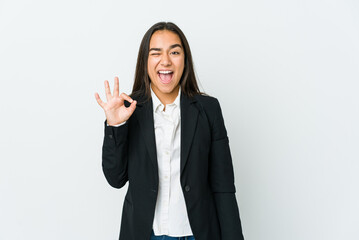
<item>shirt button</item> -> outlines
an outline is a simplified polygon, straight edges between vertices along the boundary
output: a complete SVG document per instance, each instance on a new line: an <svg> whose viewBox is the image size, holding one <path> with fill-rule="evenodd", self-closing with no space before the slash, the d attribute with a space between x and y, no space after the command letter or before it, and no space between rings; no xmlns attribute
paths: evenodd
<svg viewBox="0 0 359 240"><path fill-rule="evenodd" d="M169 178L167 177L169 176L165 176L165 179Z"/></svg>
<svg viewBox="0 0 359 240"><path fill-rule="evenodd" d="M167 151L164 152L166 153L164 154L169 155L169 152Z"/></svg>
<svg viewBox="0 0 359 240"><path fill-rule="evenodd" d="M186 185L185 187L185 191L188 192L190 191L190 186Z"/></svg>

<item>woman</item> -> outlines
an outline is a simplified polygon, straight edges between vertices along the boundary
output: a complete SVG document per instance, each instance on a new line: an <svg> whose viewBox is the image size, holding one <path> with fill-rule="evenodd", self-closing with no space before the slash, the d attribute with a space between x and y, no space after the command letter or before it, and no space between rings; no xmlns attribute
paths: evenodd
<svg viewBox="0 0 359 240"><path fill-rule="evenodd" d="M243 239L238 207L235 195L234 176L227 134L218 100L200 92L195 77L190 49L186 38L180 29L173 23L160 22L152 26L145 34L140 45L132 94L119 93L119 79L115 78L113 95L111 93L108 81L105 81L106 103L95 93L96 100L104 110L106 116L102 158L103 172L109 184L117 189L129 182L123 208L119 240L191 239L202 240L238 240Z"/></svg>

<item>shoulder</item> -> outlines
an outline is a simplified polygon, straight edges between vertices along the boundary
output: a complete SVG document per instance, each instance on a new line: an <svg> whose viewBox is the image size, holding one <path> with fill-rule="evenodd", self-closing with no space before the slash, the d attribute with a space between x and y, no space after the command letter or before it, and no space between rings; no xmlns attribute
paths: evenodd
<svg viewBox="0 0 359 240"><path fill-rule="evenodd" d="M220 104L217 98L211 96L205 95L197 95L195 96L197 107L201 108L201 112L205 115L208 120L211 127L212 137L212 139L218 140L224 138L227 134L221 109Z"/></svg>
<svg viewBox="0 0 359 240"><path fill-rule="evenodd" d="M196 99L196 100L201 102L202 103L209 104L213 103L212 104L216 102L218 102L217 98L214 97L206 94L198 94L193 97Z"/></svg>
<svg viewBox="0 0 359 240"><path fill-rule="evenodd" d="M212 96L206 95L195 95L194 97L196 101L196 104L200 112L204 113L212 126L219 120L217 119L221 119L223 118L221 108L218 99Z"/></svg>
<svg viewBox="0 0 359 240"><path fill-rule="evenodd" d="M212 96L208 95L195 95L194 97L202 108L208 113L215 113L219 111L220 111L220 105L218 99Z"/></svg>

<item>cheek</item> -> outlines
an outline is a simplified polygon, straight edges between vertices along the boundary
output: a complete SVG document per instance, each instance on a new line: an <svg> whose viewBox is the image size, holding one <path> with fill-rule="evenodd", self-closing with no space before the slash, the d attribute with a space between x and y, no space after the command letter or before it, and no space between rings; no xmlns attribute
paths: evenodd
<svg viewBox="0 0 359 240"><path fill-rule="evenodd" d="M149 75L150 75L154 74L155 70L155 65L152 63L154 62L149 60L147 66L148 71Z"/></svg>
<svg viewBox="0 0 359 240"><path fill-rule="evenodd" d="M172 63L178 68L182 68L180 67L184 66L184 58L182 57L177 56L179 57L175 57L171 59Z"/></svg>
<svg viewBox="0 0 359 240"><path fill-rule="evenodd" d="M182 71L183 73L184 67L184 59L179 59L177 63L176 64L178 68L178 70Z"/></svg>

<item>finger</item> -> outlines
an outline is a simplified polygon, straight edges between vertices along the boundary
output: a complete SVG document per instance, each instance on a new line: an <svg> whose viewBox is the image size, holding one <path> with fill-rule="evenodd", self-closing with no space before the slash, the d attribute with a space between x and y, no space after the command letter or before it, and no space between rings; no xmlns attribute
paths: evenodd
<svg viewBox="0 0 359 240"><path fill-rule="evenodd" d="M112 97L110 89L109 83L106 79L104 85L105 83L105 90L107 102L109 102L110 99L112 99Z"/></svg>
<svg viewBox="0 0 359 240"><path fill-rule="evenodd" d="M132 115L135 109L136 109L137 102L135 99L127 109L131 115Z"/></svg>
<svg viewBox="0 0 359 240"><path fill-rule="evenodd" d="M99 105L103 108L104 108L104 104L102 100L100 98L98 93L96 91L95 96L96 100Z"/></svg>
<svg viewBox="0 0 359 240"><path fill-rule="evenodd" d="M131 103L133 102L133 99L126 94L125 93L121 93L120 98L124 99Z"/></svg>
<svg viewBox="0 0 359 240"><path fill-rule="evenodd" d="M119 96L119 78L117 77L115 77L114 86L114 91L113 96L115 97Z"/></svg>

